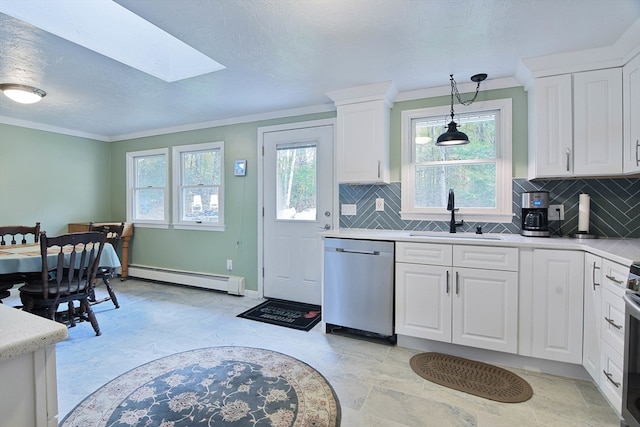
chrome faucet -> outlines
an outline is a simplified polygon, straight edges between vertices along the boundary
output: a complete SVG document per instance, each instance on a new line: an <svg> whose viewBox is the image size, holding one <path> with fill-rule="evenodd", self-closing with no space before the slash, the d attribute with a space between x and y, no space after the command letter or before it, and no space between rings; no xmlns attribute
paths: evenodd
<svg viewBox="0 0 640 427"><path fill-rule="evenodd" d="M450 188L448 198L447 210L451 211L450 229L449 232L452 233L456 233L456 228L461 226L464 224L464 220L458 221L455 220L455 213L458 209L455 208L455 198L453 189Z"/></svg>

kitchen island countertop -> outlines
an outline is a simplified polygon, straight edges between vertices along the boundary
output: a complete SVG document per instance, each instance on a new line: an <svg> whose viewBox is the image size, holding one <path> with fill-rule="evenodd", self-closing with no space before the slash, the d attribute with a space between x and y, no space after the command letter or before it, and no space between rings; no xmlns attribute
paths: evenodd
<svg viewBox="0 0 640 427"><path fill-rule="evenodd" d="M19 356L23 354L32 352L64 340L67 338L67 327L63 324L8 306L0 304L0 361Z"/></svg>
<svg viewBox="0 0 640 427"><path fill-rule="evenodd" d="M487 233L480 235L473 233L461 233L431 232L408 230L345 229L338 229L321 232L321 237L329 237L353 239L380 240L473 245L547 249L582 250L618 263L629 266L635 261L640 261L640 239L603 238L595 239L577 239L569 237L525 237L518 234L503 234Z"/></svg>

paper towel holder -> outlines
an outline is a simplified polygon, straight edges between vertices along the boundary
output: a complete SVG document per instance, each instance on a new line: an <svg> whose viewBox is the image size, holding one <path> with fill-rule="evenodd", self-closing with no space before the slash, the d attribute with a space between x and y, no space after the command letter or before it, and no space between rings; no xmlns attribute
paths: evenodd
<svg viewBox="0 0 640 427"><path fill-rule="evenodd" d="M589 221L590 199L589 195L584 193L580 193L579 210L579 217L578 230L576 234L569 236L577 239L597 239L599 236L589 233Z"/></svg>
<svg viewBox="0 0 640 427"><path fill-rule="evenodd" d="M597 235L591 234L587 232L583 232L579 231L575 233L577 234L570 235L571 238L580 239L597 239L600 237Z"/></svg>

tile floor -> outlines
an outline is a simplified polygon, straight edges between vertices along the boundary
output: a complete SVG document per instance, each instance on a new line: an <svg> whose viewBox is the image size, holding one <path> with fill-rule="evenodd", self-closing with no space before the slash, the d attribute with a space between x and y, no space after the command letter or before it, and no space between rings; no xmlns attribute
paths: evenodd
<svg viewBox="0 0 640 427"><path fill-rule="evenodd" d="M531 383L535 394L529 401L517 404L503 404L452 390L427 381L413 373L407 361L418 351L400 347L393 347L341 336L323 334L319 325L308 333L234 317L260 301L252 298L232 296L221 293L130 279L126 282L114 281L121 308L116 310L110 301L94 306L103 334L96 338L89 323L81 323L69 330L69 338L57 345L58 391L60 420L86 396L117 376L139 365L174 353L202 347L235 345L270 349L290 355L311 365L330 381L341 402L343 427L468 426L491 427L514 426L566 426L619 427L618 417L591 382L511 369Z"/></svg>

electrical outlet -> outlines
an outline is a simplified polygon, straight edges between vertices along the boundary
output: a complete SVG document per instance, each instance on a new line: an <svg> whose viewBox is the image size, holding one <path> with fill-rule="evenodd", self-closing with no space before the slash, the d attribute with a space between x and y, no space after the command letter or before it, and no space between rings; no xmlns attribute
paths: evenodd
<svg viewBox="0 0 640 427"><path fill-rule="evenodd" d="M564 206L563 204L560 204L556 205L549 205L548 212L548 219L551 220L564 220Z"/></svg>
<svg viewBox="0 0 640 427"><path fill-rule="evenodd" d="M378 211L384 211L384 198L376 198L375 203L375 210Z"/></svg>
<svg viewBox="0 0 640 427"><path fill-rule="evenodd" d="M227 263L226 267L228 271L232 271L233 265L232 261L231 259L227 259Z"/></svg>
<svg viewBox="0 0 640 427"><path fill-rule="evenodd" d="M357 211L357 205L355 204L342 204L341 207L341 214L346 216L355 215L356 215Z"/></svg>

